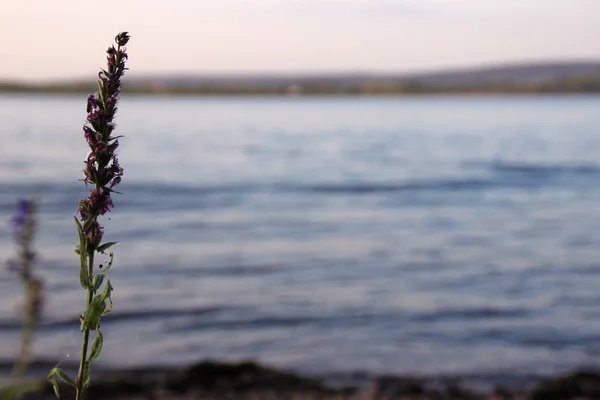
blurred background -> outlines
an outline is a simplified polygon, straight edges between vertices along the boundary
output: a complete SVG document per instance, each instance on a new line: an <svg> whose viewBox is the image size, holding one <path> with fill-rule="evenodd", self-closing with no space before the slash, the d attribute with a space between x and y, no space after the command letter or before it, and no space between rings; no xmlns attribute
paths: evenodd
<svg viewBox="0 0 600 400"><path fill-rule="evenodd" d="M201 359L236 360L248 358L298 371L321 374L351 373L458 374L494 379L504 376L548 374L600 363L599 261L600 257L600 96L600 4L595 0L367 0L241 0L57 2L8 0L0 18L0 174L0 260L15 253L9 221L19 197L36 196L41 201L36 269L46 282L46 301L34 359L76 363L81 342L77 315L83 311L84 295L78 283L77 235L72 217L87 191L80 179L88 149L82 133L86 101L113 37L122 30L131 32L129 70L117 118L117 133L122 135L119 161L126 171L110 219L104 218L107 240L118 241L112 273L115 309L103 322L105 345L98 363L108 368L159 365L182 366ZM11 366L18 343L20 287L16 276L5 269L0 270L0 361Z"/></svg>

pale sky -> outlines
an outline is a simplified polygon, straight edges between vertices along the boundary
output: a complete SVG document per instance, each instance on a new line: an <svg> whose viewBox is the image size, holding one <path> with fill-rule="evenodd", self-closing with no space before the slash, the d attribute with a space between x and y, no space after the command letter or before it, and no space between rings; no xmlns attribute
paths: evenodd
<svg viewBox="0 0 600 400"><path fill-rule="evenodd" d="M0 0L0 78L21 79L94 78L98 69L104 64L104 51L118 31L128 30L132 37L129 47L131 74L175 72L194 73L368 71L402 72L451 67L477 66L509 62L555 60L600 60L600 0L161 0Z"/></svg>

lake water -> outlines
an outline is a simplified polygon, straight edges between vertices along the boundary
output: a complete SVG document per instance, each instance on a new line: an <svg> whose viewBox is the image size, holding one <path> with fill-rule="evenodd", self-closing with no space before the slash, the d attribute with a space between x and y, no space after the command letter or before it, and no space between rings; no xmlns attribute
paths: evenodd
<svg viewBox="0 0 600 400"><path fill-rule="evenodd" d="M106 240L118 240L112 274L115 309L102 325L106 343L99 362L106 366L181 365L204 358L235 359L249 358L297 370L324 373L359 371L378 373L507 375L550 373L600 363L600 165L600 97L425 97L403 98L269 98L125 97L116 120L121 140L120 161L126 172L109 222L105 217ZM32 195L41 198L37 269L47 283L44 323L34 345L36 358L67 362L77 360L81 339L77 319L86 297L78 282L78 259L73 250L77 240L72 216L87 190L79 180L87 150L81 129L85 119L85 96L1 96L0 109L0 260L13 255L9 219L19 196ZM19 330L15 302L21 294L17 278L4 269L0 273L0 360L14 357Z"/></svg>

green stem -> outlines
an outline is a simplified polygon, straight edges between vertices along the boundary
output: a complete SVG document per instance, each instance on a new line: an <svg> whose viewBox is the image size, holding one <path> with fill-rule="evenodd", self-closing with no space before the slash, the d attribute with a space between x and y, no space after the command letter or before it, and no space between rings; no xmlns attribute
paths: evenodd
<svg viewBox="0 0 600 400"><path fill-rule="evenodd" d="M76 400L82 400L84 393L84 373L85 365L87 361L87 353L89 341L90 331L88 328L85 328L81 355L79 368L77 378L76 396ZM94 258L94 253L89 255L88 262L88 278L89 284L87 294L86 310L88 310L93 298L94 293L92 285L93 268Z"/></svg>
<svg viewBox="0 0 600 400"><path fill-rule="evenodd" d="M16 381L23 377L27 369L30 359L31 347L39 316L41 283L39 280L35 279L31 272L31 245L35 227L34 208L27 218L24 234L21 239L22 247L19 255L21 262L21 269L24 286L23 324L20 349L18 357L11 373L11 380ZM31 204L33 208L33 202Z"/></svg>
<svg viewBox="0 0 600 400"><path fill-rule="evenodd" d="M24 374L27 368L29 361L29 352L35 329L36 329L36 318L28 313L26 313L22 331L20 352L11 374L11 379L15 381L21 378Z"/></svg>

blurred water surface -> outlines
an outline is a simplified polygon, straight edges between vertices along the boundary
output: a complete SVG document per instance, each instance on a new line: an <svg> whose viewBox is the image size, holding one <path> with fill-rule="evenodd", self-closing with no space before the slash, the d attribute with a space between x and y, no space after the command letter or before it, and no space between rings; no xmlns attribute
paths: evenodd
<svg viewBox="0 0 600 400"><path fill-rule="evenodd" d="M360 370L369 372L497 374L547 373L600 362L600 342L600 97L456 97L288 99L126 97L121 104L117 120L121 141L120 161L126 172L110 220L106 220L106 239L119 241L113 275L115 310L104 322L105 346L100 361L107 366L162 364L180 365L203 358L236 359L249 357L297 370L328 373ZM40 358L76 361L80 343L77 319L85 298L78 282L75 229L72 217L87 189L78 181L87 152L81 129L85 116L85 96L1 96L0 101L0 237L0 259L13 255L8 219L19 196L34 195L42 199L38 269L47 283L47 305L34 353ZM15 277L3 269L0 273L0 358L13 358L19 330L15 301L21 293Z"/></svg>

